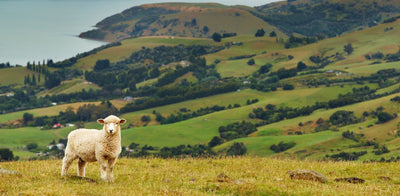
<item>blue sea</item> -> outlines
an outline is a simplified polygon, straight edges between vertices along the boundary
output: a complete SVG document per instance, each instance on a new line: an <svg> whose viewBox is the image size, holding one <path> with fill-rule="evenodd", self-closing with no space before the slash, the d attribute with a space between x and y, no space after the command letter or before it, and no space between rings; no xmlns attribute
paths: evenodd
<svg viewBox="0 0 400 196"><path fill-rule="evenodd" d="M120 12L131 7L143 4L166 2L172 1L158 0L147 1L143 0L0 0L0 63L4 63L8 62L14 65L26 65L27 62L40 61L51 59L58 61L63 60L105 44L104 42L82 39L77 36L81 33L93 29L96 23L109 16ZM174 2L214 2L229 5L237 5L258 6L279 0L250 1L230 0L202 0L198 1L188 0L171 0Z"/></svg>

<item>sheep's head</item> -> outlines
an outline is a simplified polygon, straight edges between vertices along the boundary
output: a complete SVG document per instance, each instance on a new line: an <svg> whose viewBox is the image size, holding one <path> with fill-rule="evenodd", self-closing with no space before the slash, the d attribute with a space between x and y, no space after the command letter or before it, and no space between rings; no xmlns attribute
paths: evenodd
<svg viewBox="0 0 400 196"><path fill-rule="evenodd" d="M121 119L113 115L111 115L104 119L98 119L97 122L104 125L103 128L103 130L107 132L107 133L112 135L113 134L118 133L120 130L120 125L125 123L126 121L125 119Z"/></svg>

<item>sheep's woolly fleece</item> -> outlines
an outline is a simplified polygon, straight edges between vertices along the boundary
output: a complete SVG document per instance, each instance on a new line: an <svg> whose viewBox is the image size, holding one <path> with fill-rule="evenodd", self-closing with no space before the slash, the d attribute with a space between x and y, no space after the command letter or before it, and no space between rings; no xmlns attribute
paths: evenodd
<svg viewBox="0 0 400 196"><path fill-rule="evenodd" d="M61 175L66 175L69 167L73 160L78 159L78 175L84 177L85 175L85 167L88 162L100 161L99 162L101 173L101 178L106 181L113 182L113 175L112 171L116 161L121 151L121 131L120 125L127 121L111 115L106 118L97 120L98 123L103 124L103 130L89 129L78 129L71 132L68 136L68 143L65 152L65 156L63 160L63 165Z"/></svg>

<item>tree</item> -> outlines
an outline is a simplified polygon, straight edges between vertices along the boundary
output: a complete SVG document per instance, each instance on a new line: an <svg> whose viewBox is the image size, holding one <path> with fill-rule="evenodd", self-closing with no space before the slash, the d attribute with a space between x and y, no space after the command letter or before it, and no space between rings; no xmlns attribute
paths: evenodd
<svg viewBox="0 0 400 196"><path fill-rule="evenodd" d="M30 75L28 75L25 77L24 84L26 84L30 85L31 83Z"/></svg>
<svg viewBox="0 0 400 196"><path fill-rule="evenodd" d="M330 116L330 122L334 125L340 125L342 126L352 124L357 122L357 118L354 116L354 112L350 111L340 110L338 111L337 111Z"/></svg>
<svg viewBox="0 0 400 196"><path fill-rule="evenodd" d="M94 71L100 71L104 69L106 69L110 67L110 61L107 59L103 59L105 60L97 60L97 61L94 67Z"/></svg>
<svg viewBox="0 0 400 196"><path fill-rule="evenodd" d="M214 136L210 142L208 144L209 147L213 147L223 143L223 139L217 136Z"/></svg>
<svg viewBox="0 0 400 196"><path fill-rule="evenodd" d="M377 115L378 119L378 123L384 123L389 121L393 119L394 117L394 116L386 112L379 112Z"/></svg>
<svg viewBox="0 0 400 196"><path fill-rule="evenodd" d="M227 151L226 155L231 156L236 156L245 155L247 151L247 149L245 145L243 144L245 143L239 143L235 142Z"/></svg>
<svg viewBox="0 0 400 196"><path fill-rule="evenodd" d="M59 85L61 82L60 78L58 77L54 74L49 74L45 79L45 87L48 89L50 89L54 87Z"/></svg>
<svg viewBox="0 0 400 196"><path fill-rule="evenodd" d="M72 122L77 120L77 117L75 113L73 108L71 106L67 107L67 108L65 112L60 112L59 115L61 119L65 122Z"/></svg>
<svg viewBox="0 0 400 196"><path fill-rule="evenodd" d="M32 74L32 79L31 83L33 86L37 86L35 85L37 84L35 74Z"/></svg>
<svg viewBox="0 0 400 196"><path fill-rule="evenodd" d="M164 120L166 119L161 115L163 114L160 113L156 113L156 121L161 122Z"/></svg>
<svg viewBox="0 0 400 196"><path fill-rule="evenodd" d="M35 143L29 143L26 147L28 150L32 150L37 148L39 146Z"/></svg>
<svg viewBox="0 0 400 196"><path fill-rule="evenodd" d="M352 53L354 50L354 48L353 48L351 43L347 43L349 44L344 45L344 50L348 55L352 54Z"/></svg>
<svg viewBox="0 0 400 196"><path fill-rule="evenodd" d="M33 114L28 113L24 113L23 116L23 122L25 126L28 122L33 120Z"/></svg>
<svg viewBox="0 0 400 196"><path fill-rule="evenodd" d="M141 118L141 121L146 122L147 122L151 121L151 117L147 115L143 115Z"/></svg>
<svg viewBox="0 0 400 196"><path fill-rule="evenodd" d="M279 145L274 144L269 148L274 151L276 153L282 152L287 150L295 146L296 144L296 143L292 141L293 142L288 142L286 143L282 141L277 144Z"/></svg>
<svg viewBox="0 0 400 196"><path fill-rule="evenodd" d="M10 161L14 159L14 157L13 153L10 149L6 149L6 148L4 149L0 149L0 161Z"/></svg>
<svg viewBox="0 0 400 196"><path fill-rule="evenodd" d="M216 42L221 42L222 38L222 35L216 32L212 35L212 39Z"/></svg>
<svg viewBox="0 0 400 196"><path fill-rule="evenodd" d="M271 31L269 35L271 37L276 37L277 35L275 31Z"/></svg>
<svg viewBox="0 0 400 196"><path fill-rule="evenodd" d="M209 30L208 26L204 26L203 28L203 32L204 34L208 34Z"/></svg>
<svg viewBox="0 0 400 196"><path fill-rule="evenodd" d="M194 17L191 22L191 26L193 27L197 25L197 21Z"/></svg>
<svg viewBox="0 0 400 196"><path fill-rule="evenodd" d="M265 35L265 31L261 28L262 29L258 29L255 35L255 37L263 37Z"/></svg>
<svg viewBox="0 0 400 196"><path fill-rule="evenodd" d="M136 83L134 80L132 80L130 81L128 87L129 85L129 90L134 91L136 91L137 90Z"/></svg>
<svg viewBox="0 0 400 196"><path fill-rule="evenodd" d="M272 67L272 64L268 63L260 67L259 71L258 69L259 74L269 73L267 72L269 72L271 67Z"/></svg>
<svg viewBox="0 0 400 196"><path fill-rule="evenodd" d="M307 65L301 61L299 62L298 62L297 66L297 70L301 71L302 70L306 69L307 67Z"/></svg>
<svg viewBox="0 0 400 196"><path fill-rule="evenodd" d="M133 143L132 142L129 146L129 149L134 150L138 148L139 146L139 144Z"/></svg>
<svg viewBox="0 0 400 196"><path fill-rule="evenodd" d="M149 74L151 78L155 78L159 76L160 76L160 70L157 68L155 68L151 70Z"/></svg>
<svg viewBox="0 0 400 196"><path fill-rule="evenodd" d="M254 59L250 59L247 63L249 66L250 64L250 66L255 64L255 60Z"/></svg>
<svg viewBox="0 0 400 196"><path fill-rule="evenodd" d="M283 90L293 90L294 88L294 86L290 84L286 84L283 86Z"/></svg>

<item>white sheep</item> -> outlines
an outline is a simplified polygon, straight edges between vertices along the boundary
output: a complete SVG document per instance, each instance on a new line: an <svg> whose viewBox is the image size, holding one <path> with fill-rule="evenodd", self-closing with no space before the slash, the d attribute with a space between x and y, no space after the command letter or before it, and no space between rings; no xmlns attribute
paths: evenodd
<svg viewBox="0 0 400 196"><path fill-rule="evenodd" d="M68 169L74 160L78 158L78 176L85 177L85 169L87 162L93 162L97 161L99 162L101 177L104 181L113 182L113 168L121 151L121 134L120 125L125 123L126 119L121 119L113 115L111 115L106 118L97 120L98 123L103 124L103 130L89 129L78 129L69 133L67 146L65 150L65 157L64 155L61 175L63 176L67 175Z"/></svg>

